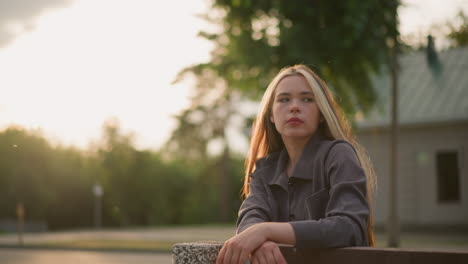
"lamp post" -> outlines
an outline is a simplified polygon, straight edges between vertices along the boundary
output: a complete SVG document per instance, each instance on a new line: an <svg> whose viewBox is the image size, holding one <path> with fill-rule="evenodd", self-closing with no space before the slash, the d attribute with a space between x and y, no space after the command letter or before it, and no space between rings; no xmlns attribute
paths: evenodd
<svg viewBox="0 0 468 264"><path fill-rule="evenodd" d="M389 200L388 231L388 247L400 247L400 225L398 207L399 209L398 202L398 132L399 128L398 111L398 72L399 68L398 63L398 41L395 37L391 50L390 59L391 87L391 114L390 137L390 151Z"/></svg>
<svg viewBox="0 0 468 264"><path fill-rule="evenodd" d="M104 193L102 187L99 183L95 183L93 187L93 193L95 198L94 213L94 225L95 229L100 229L102 225L102 197Z"/></svg>
<svg viewBox="0 0 468 264"><path fill-rule="evenodd" d="M23 234L24 224L24 220L25 212L24 207L22 202L18 202L16 206L16 210L18 223L18 235L19 245L22 246L24 245Z"/></svg>

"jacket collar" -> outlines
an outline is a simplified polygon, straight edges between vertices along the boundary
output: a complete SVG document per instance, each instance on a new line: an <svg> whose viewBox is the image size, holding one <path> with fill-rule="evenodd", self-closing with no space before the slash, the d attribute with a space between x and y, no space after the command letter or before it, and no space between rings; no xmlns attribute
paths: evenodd
<svg viewBox="0 0 468 264"><path fill-rule="evenodd" d="M269 182L269 185L278 185L282 187L284 188L282 189L288 190L288 177L286 173L287 164L289 160L289 157L287 152L285 148L283 148L283 149L280 153L274 173L274 175Z"/></svg>
<svg viewBox="0 0 468 264"><path fill-rule="evenodd" d="M320 142L326 138L319 132L313 135L306 144L302 153L293 171L291 178L298 178L306 180L312 180L313 175L309 171L310 164L311 164L317 154L319 147ZM286 148L284 148L280 153L274 174L268 184L271 185L278 185L282 187L286 190L288 189L288 183L289 179L286 173L286 169L289 158Z"/></svg>

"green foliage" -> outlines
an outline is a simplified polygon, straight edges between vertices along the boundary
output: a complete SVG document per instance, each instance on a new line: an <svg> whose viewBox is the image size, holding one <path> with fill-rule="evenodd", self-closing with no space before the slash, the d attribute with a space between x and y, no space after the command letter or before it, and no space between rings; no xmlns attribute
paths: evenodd
<svg viewBox="0 0 468 264"><path fill-rule="evenodd" d="M242 185L243 165L243 159L240 157L230 157L228 162L229 166L226 172L223 167L227 164L217 158L213 158L199 167L193 178L193 188L189 194L188 201L188 205L184 211L184 219L188 219L192 218L195 222L201 223L212 222L221 222L232 221L237 218L237 214L241 201L239 191ZM220 177L221 173L225 173L229 177ZM227 178L227 183L223 182Z"/></svg>
<svg viewBox="0 0 468 264"><path fill-rule="evenodd" d="M42 217L40 208L44 208L47 202L51 197L44 187L45 183L42 180L46 175L48 168L45 156L50 152L50 148L46 141L42 139L39 135L33 133L29 134L18 128L10 128L3 132L0 141L0 155L2 158L0 162L0 174L2 177L0 180L0 203L5 210L0 211L0 215L6 212L15 212L16 203L8 203L9 200L17 201L21 201L27 206L35 204L37 209L30 212L32 217Z"/></svg>
<svg viewBox="0 0 468 264"><path fill-rule="evenodd" d="M347 113L352 113L357 110L367 111L375 101L375 94L369 77L379 70L381 65L387 62L389 51L399 34L397 27L397 8L399 4L398 0L382 1L373 0L325 1L275 1L269 0L259 1L239 0L235 1L217 0L212 3L218 17L211 15L206 17L223 28L220 33L200 32L201 36L213 41L215 45L210 62L189 67L180 73L179 79L189 72L200 78L205 83L207 72L225 81L230 90L240 90L242 94L254 99L259 99L274 74L283 67L300 63L309 65L331 85L337 95L341 98L340 103Z"/></svg>
<svg viewBox="0 0 468 264"><path fill-rule="evenodd" d="M178 125L166 146L166 150L174 156L195 160L204 160L207 156L207 146L214 140L226 141L227 129L234 118L251 119L251 114L242 113L238 103L248 100L258 101L274 75L283 67L300 63L308 65L324 78L338 97L338 102L350 116L356 111L365 112L371 108L376 98L371 81L371 75L379 71L382 65L389 63L393 48L398 44L397 14L398 0L380 1L376 0L322 1L306 1L264 0L260 1L240 0L213 0L212 12L206 15L206 19L219 26L217 33L200 32L200 36L212 41L215 47L209 62L195 65L182 70L178 75L175 82L191 76L196 77L197 83L191 105L177 117Z"/></svg>
<svg viewBox="0 0 468 264"><path fill-rule="evenodd" d="M50 169L47 173L47 187L48 191L53 197L45 209L46 214L45 218L51 228L63 228L77 226L87 226L91 225L92 217L92 205L93 199L91 195L93 180L93 168L91 165L93 161L89 158L85 156L78 150L71 148L65 148L60 147L52 149L49 161Z"/></svg>
<svg viewBox="0 0 468 264"><path fill-rule="evenodd" d="M381 1L377 0L320 1L250 0L213 0L212 13L205 15L206 19L219 26L217 33L201 32L200 36L212 41L215 47L209 62L195 65L182 70L178 75L175 83L189 76L196 78L197 82L190 107L177 116L178 126L174 131L165 148L170 158L180 158L194 162L204 162L208 159L215 159L219 164L218 169L210 168L206 174L212 183L219 183L218 188L225 191L215 195L221 199L219 210L224 213L222 219L228 219L229 211L222 211L232 207L229 203L232 193L238 193L229 187L236 186L238 191L241 186L229 182L236 174L240 183L242 173L230 174L230 168L233 164L227 142L228 128L235 118L251 119L251 114L243 113L239 105L247 100L259 100L271 79L283 67L300 63L308 65L324 78L338 97L338 102L349 115L359 110L365 113L374 104L376 97L371 81L372 74L379 72L381 65L391 62L392 50L398 43L397 14L398 0ZM210 156L207 150L210 143L215 141L222 142L224 154L220 156ZM191 201L208 199L204 197L193 197ZM237 208L231 210L236 213Z"/></svg>
<svg viewBox="0 0 468 264"><path fill-rule="evenodd" d="M16 203L22 202L26 209L26 220L37 220L50 219L49 224L51 228L66 226L89 225L91 220L90 202L89 195L91 183L87 175L86 160L79 151L71 148L51 147L39 132L29 131L12 127L0 133L0 218L15 218Z"/></svg>
<svg viewBox="0 0 468 264"><path fill-rule="evenodd" d="M448 24L449 29L450 27L450 32L447 37L452 41L453 45L453 47L459 47L468 45L468 18L464 13L463 11L459 11L455 22L449 23Z"/></svg>
<svg viewBox="0 0 468 264"><path fill-rule="evenodd" d="M137 226L179 224L213 223L221 221L220 214L221 207L219 201L223 193L217 175L219 168L217 161L208 159L202 163L198 162L194 163L183 160L163 160L159 153L147 150L137 150L133 145L132 136L123 134L117 121L112 120L104 124L102 141L95 148L84 151L68 147L53 146L38 132L12 127L0 132L0 219L14 219L16 203L21 202L25 205L26 220L41 220L46 222L51 229L78 227L89 227L93 225L94 199L92 188L95 183L100 183L104 188L103 205L103 226ZM230 167L230 182L236 190L240 188L240 178L242 166L240 159L236 159L236 166ZM233 221L240 202L239 195L231 193L229 204L230 215L228 221Z"/></svg>

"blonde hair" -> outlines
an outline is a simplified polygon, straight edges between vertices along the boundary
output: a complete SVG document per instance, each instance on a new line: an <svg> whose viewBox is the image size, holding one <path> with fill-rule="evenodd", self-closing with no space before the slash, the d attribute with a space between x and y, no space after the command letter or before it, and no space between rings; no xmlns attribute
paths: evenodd
<svg viewBox="0 0 468 264"><path fill-rule="evenodd" d="M303 76L309 85L314 95L319 109L325 121L319 127L327 139L332 139L346 140L355 148L358 158L366 176L367 182L367 199L371 210L371 200L372 192L376 185L376 179L372 164L363 147L357 141L352 133L351 128L343 112L335 100L332 94L324 81L315 73L311 69L304 65L295 65L281 70L272 81L265 92L260 105L260 108L253 126L253 130L248 157L245 164L246 169L243 190L243 195L246 197L249 193L250 174L255 170L255 162L273 152L283 150L284 144L280 135L277 131L273 123L270 122L271 111L276 88L281 80L288 76L299 75ZM368 220L367 230L370 247L375 245L373 230L373 218L371 213Z"/></svg>

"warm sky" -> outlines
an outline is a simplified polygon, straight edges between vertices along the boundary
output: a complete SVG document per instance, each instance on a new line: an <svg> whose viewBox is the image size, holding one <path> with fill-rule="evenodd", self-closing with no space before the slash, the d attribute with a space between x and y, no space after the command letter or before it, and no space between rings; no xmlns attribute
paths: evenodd
<svg viewBox="0 0 468 264"><path fill-rule="evenodd" d="M208 60L211 46L208 42L196 37L198 31L208 26L194 14L206 13L209 0L177 0L167 1L143 0L12 0L0 2L0 130L12 124L16 124L28 128L40 128L46 136L67 144L86 147L89 141L96 140L100 137L102 122L111 117L117 117L125 131L135 133L137 147L158 149L169 136L175 124L171 116L187 106L190 89L190 83L171 84L178 71L186 66ZM468 0L406 0L400 10L401 34L426 32L431 25L454 17L461 7L468 15Z"/></svg>

